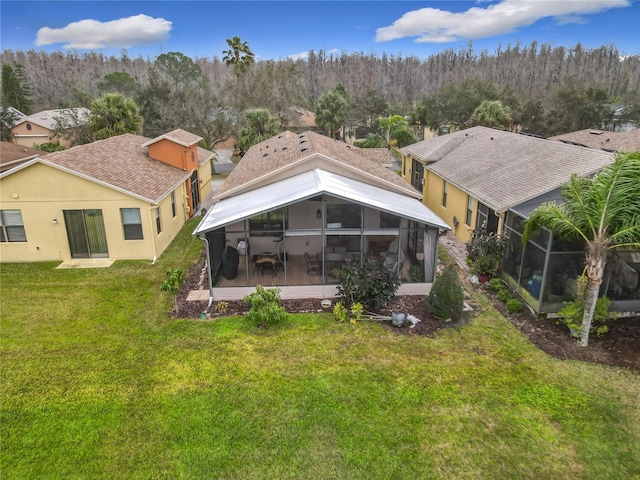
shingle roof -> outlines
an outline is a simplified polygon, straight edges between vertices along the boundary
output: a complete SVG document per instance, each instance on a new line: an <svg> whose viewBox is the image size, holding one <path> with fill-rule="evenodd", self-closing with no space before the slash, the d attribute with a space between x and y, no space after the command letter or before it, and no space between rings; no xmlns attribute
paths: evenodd
<svg viewBox="0 0 640 480"><path fill-rule="evenodd" d="M77 108L49 110L42 111L19 119L14 126L25 122L29 122L41 126L50 130L54 130L56 123L56 118L68 113L75 111L79 119L86 119L87 123L89 120L90 111L88 108L81 107Z"/></svg>
<svg viewBox="0 0 640 480"><path fill-rule="evenodd" d="M12 142L0 142L0 166L4 166L10 163L14 163L20 160L27 160L40 155L45 155L48 153L41 150L12 143Z"/></svg>
<svg viewBox="0 0 640 480"><path fill-rule="evenodd" d="M125 134L49 154L43 157L43 163L56 166L115 188L154 203L157 203L191 175L187 172L149 157L147 149L142 146L149 138L132 134Z"/></svg>
<svg viewBox="0 0 640 480"><path fill-rule="evenodd" d="M596 149L601 149L607 151L615 151L634 152L640 150L640 128L622 132L611 132L591 129L587 129L551 137L548 140L555 140Z"/></svg>
<svg viewBox="0 0 640 480"><path fill-rule="evenodd" d="M403 148L402 153L413 155L427 162L425 168L466 192L497 211L502 211L557 187L569 180L572 174L587 175L594 173L614 160L613 153L482 127L475 127L428 140Z"/></svg>
<svg viewBox="0 0 640 480"><path fill-rule="evenodd" d="M190 132L180 129L176 129L166 133L148 141L143 146L148 146L159 141L163 139L167 139L184 146L191 146L200 142L203 138Z"/></svg>
<svg viewBox="0 0 640 480"><path fill-rule="evenodd" d="M213 157L215 156L215 152L205 149L201 147L197 147L198 157L199 164L201 165L207 162Z"/></svg>
<svg viewBox="0 0 640 480"><path fill-rule="evenodd" d="M285 131L267 140L252 146L231 173L217 194L219 196L236 188L259 179L267 180L277 172L281 174L286 167L290 167L318 155L343 164L345 168L345 176L349 175L348 171L351 167L364 174L391 184L397 188L404 190L410 195L415 196L415 190L397 174L379 164L368 157L365 149L361 149L310 131L298 134L289 131Z"/></svg>

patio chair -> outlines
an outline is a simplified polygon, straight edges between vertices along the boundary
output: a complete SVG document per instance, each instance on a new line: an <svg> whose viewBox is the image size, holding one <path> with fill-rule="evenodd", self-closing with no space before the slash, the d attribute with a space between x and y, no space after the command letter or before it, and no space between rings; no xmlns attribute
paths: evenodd
<svg viewBox="0 0 640 480"><path fill-rule="evenodd" d="M322 262L317 254L311 256L306 251L304 254L305 261L307 265L307 274L316 275L321 274L322 270Z"/></svg>

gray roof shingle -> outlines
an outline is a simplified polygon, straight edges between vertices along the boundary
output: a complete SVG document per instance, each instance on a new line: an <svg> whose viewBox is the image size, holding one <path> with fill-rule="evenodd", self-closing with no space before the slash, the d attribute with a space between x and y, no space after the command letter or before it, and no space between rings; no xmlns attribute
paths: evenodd
<svg viewBox="0 0 640 480"><path fill-rule="evenodd" d="M403 154L412 155L426 162L425 168L469 194L496 211L502 211L557 187L569 180L572 174L591 175L614 160L613 153L482 127L468 129L414 144L402 149Z"/></svg>
<svg viewBox="0 0 640 480"><path fill-rule="evenodd" d="M596 149L601 149L607 151L623 151L628 153L640 150L640 129L636 129L620 132L613 132L591 129L587 129L551 137L548 140L555 140Z"/></svg>

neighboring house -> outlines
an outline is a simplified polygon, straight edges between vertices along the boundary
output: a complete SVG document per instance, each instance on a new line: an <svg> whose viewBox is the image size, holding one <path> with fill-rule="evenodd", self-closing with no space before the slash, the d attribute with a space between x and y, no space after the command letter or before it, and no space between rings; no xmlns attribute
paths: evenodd
<svg viewBox="0 0 640 480"><path fill-rule="evenodd" d="M402 173L423 195L423 202L439 216L454 225L454 232L459 239L466 243L472 230L483 225L491 232L507 235L508 245L501 266L502 275L536 313L552 314L561 309L565 300L570 300L575 293L576 279L585 265L584 245L572 245L553 237L548 230L543 230L524 247L520 240L524 222L535 208L546 202L561 202L560 187L569 180L572 174L592 175L614 161L614 153L530 136L482 127L472 128L411 145L400 150L403 155ZM601 293L612 299L612 309L623 312L640 311L640 290L637 285L640 274L640 252L629 251L611 259Z"/></svg>
<svg viewBox="0 0 640 480"><path fill-rule="evenodd" d="M290 107L284 115L288 119L287 128L290 130L295 132L312 131L317 131L318 129L315 119L315 113L312 112L301 107Z"/></svg>
<svg viewBox="0 0 640 480"><path fill-rule="evenodd" d="M37 149L2 141L4 142L0 142L0 172L13 168L27 161L39 156L45 155L48 153Z"/></svg>
<svg viewBox="0 0 640 480"><path fill-rule="evenodd" d="M21 145L32 147L34 144L39 145L43 143L54 142L58 142L66 148L70 146L70 141L55 136L56 119L70 111L75 111L77 118L89 121L90 110L87 108L75 108L73 109L67 109L47 110L23 117L11 129L14 143Z"/></svg>
<svg viewBox="0 0 640 480"><path fill-rule="evenodd" d="M371 259L398 273L403 280L400 293L427 293L435 277L439 234L451 228L421 203L419 194L397 174L368 157L370 152L313 132L299 134L287 131L251 147L214 197L214 204L193 233L207 242L208 264L213 299L241 298L259 284L283 287L283 298L290 296L313 298L334 297L339 280L333 270L345 262L360 262Z"/></svg>
<svg viewBox="0 0 640 480"><path fill-rule="evenodd" d="M440 217L454 226L454 232L459 239L466 243L473 229L484 224L490 232L502 233L505 214L509 208L549 191L569 180L572 174L591 175L614 160L614 154L501 130L478 126L414 144L399 150L403 156L402 174L423 196L423 203Z"/></svg>
<svg viewBox="0 0 640 480"><path fill-rule="evenodd" d="M155 260L173 240L188 218L198 211L210 174L212 153L197 146L202 137L178 129L153 139L131 134L126 134L34 158L0 174L0 258L2 262L63 261L79 258L139 259Z"/></svg>
<svg viewBox="0 0 640 480"><path fill-rule="evenodd" d="M634 152L640 150L640 129L633 129L625 131L617 131L613 132L593 129L586 129L578 131L560 135L549 137L549 140L554 140L566 143L595 149L599 149L610 152Z"/></svg>

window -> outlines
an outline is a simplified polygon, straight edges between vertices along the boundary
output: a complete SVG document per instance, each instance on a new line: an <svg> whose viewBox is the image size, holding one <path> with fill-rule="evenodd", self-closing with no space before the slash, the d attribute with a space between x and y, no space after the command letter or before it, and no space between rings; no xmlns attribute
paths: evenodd
<svg viewBox="0 0 640 480"><path fill-rule="evenodd" d="M442 206L445 207L447 206L447 199L448 187L448 183L445 181L443 181L443 191L442 202Z"/></svg>
<svg viewBox="0 0 640 480"><path fill-rule="evenodd" d="M284 228L287 228L287 217L285 208L260 214L249 219L249 227L252 234L257 235L266 235L281 236L283 232L283 221L284 223Z"/></svg>
<svg viewBox="0 0 640 480"><path fill-rule="evenodd" d="M380 228L400 228L400 217L396 215L385 212L380 212Z"/></svg>
<svg viewBox="0 0 640 480"><path fill-rule="evenodd" d="M469 194L467 197L467 207L465 220L465 224L469 226L471 226L472 217L473 211L473 199Z"/></svg>
<svg viewBox="0 0 640 480"><path fill-rule="evenodd" d="M16 209L17 210L0 210L0 242L26 242L27 240L22 218L21 211Z"/></svg>
<svg viewBox="0 0 640 480"><path fill-rule="evenodd" d="M327 204L326 207L326 228L361 228L361 209L360 205L352 204Z"/></svg>
<svg viewBox="0 0 640 480"><path fill-rule="evenodd" d="M124 232L124 236L125 240L139 240L143 239L143 235L140 208L121 208L121 214Z"/></svg>
<svg viewBox="0 0 640 480"><path fill-rule="evenodd" d="M214 162L214 158L212 158L211 160L210 158L210 163L211 175L212 177L216 175L215 167Z"/></svg>
<svg viewBox="0 0 640 480"><path fill-rule="evenodd" d="M32 125L29 123L26 124L26 129L29 131L33 130L32 129Z"/></svg>
<svg viewBox="0 0 640 480"><path fill-rule="evenodd" d="M176 207L175 196L175 192L172 192L170 197L171 201L172 215L174 219L176 216Z"/></svg>
<svg viewBox="0 0 640 480"><path fill-rule="evenodd" d="M156 224L157 233L160 234L162 231L161 220L159 207L154 209L154 212Z"/></svg>

